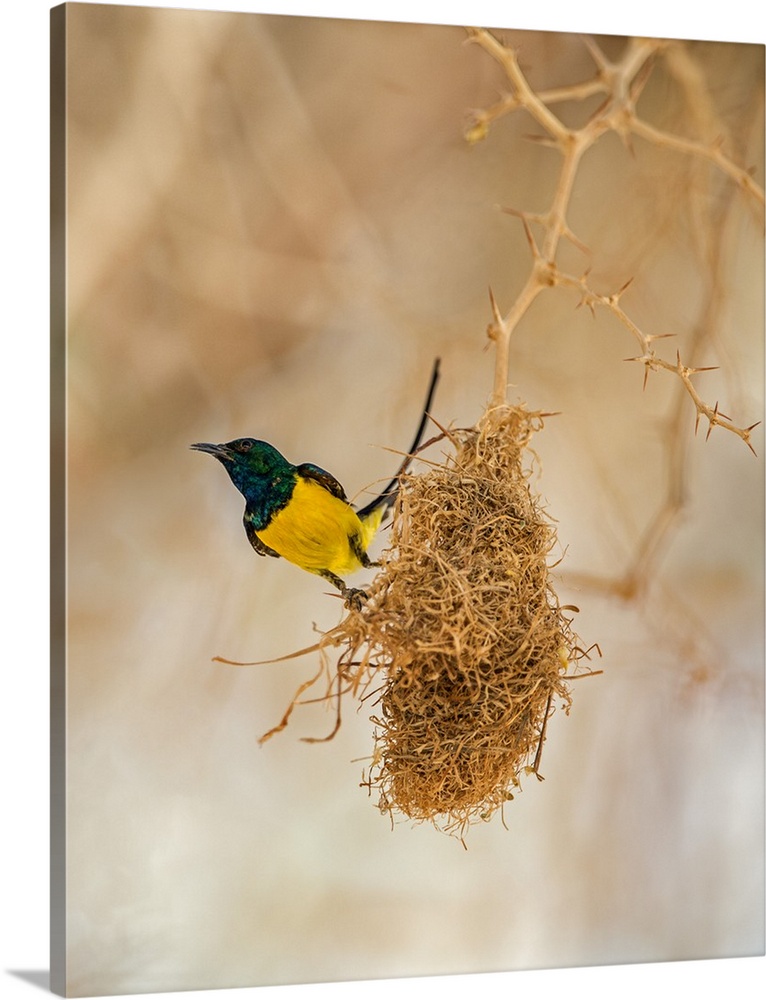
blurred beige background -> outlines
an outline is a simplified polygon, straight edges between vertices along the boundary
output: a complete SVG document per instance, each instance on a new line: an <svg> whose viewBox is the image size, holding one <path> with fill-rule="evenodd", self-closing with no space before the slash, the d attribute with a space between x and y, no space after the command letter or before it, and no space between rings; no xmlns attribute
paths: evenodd
<svg viewBox="0 0 766 1000"><path fill-rule="evenodd" d="M324 583L281 561L256 559L241 530L241 499L216 463L187 449L190 442L265 437L295 462L311 460L335 473L351 496L392 472L415 427L433 356L444 358L435 416L465 426L479 418L492 384L487 287L507 309L529 270L529 253L520 223L497 206L545 211L558 163L556 152L523 137L539 130L523 113L497 123L486 142L469 149L461 138L470 110L494 103L504 86L499 68L456 28L72 4L68 9L68 437L69 569L68 976L71 995L149 991L755 954L763 951L763 434L753 435L757 458L731 433L693 436L694 412L671 375L653 374L644 393L634 343L608 314L591 315L563 290L541 296L516 333L512 353L512 393L537 409L560 411L535 443L543 471L534 480L559 524L561 601L579 605L578 632L601 647L603 676L575 682L573 712L551 719L540 784L532 780L501 817L468 832L468 851L430 826L390 825L358 784L372 744L368 711L347 705L340 734L326 745L298 741L328 731L333 717L320 706L297 709L287 730L260 749L257 743L317 666L312 658L240 670L211 662L213 655L260 660L306 646L341 613ZM593 257L566 250L565 263L605 293L635 279L622 304L646 332L678 334L658 348L670 360L690 349L705 318L712 246L721 249L715 329L698 362L722 367L699 378L700 393L744 426L763 412L763 233L761 212L705 166L635 139L630 149L607 135L582 163L569 219ZM763 47L697 43L690 52L739 158L763 184ZM508 32L535 87L557 86L591 77L593 62L578 36ZM675 476L682 478L685 502L649 568L644 595L625 601L592 582L623 575ZM696 135L676 86L658 65L638 110L661 127ZM702 202L725 209L725 229L710 231ZM599 39L616 58L623 40ZM599 102L570 112L580 122Z"/></svg>

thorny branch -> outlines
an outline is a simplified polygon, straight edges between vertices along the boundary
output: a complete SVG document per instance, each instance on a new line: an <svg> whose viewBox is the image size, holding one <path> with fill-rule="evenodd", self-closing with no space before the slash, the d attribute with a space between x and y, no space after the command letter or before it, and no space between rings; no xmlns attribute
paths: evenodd
<svg viewBox="0 0 766 1000"><path fill-rule="evenodd" d="M759 206L764 205L764 192L750 174L725 153L725 139L717 134L710 142L678 136L659 129L637 117L636 103L657 58L665 53L671 69L688 88L694 86L694 69L678 43L643 39L631 39L619 61L612 64L591 39L585 41L596 66L596 76L589 81L536 93L521 70L516 52L485 29L468 28L468 40L479 45L501 65L513 89L490 109L475 112L465 138L474 143L485 138L493 121L524 108L546 132L545 142L558 148L563 156L550 210L541 216L507 209L522 219L531 251L532 266L526 282L509 310L503 314L491 295L493 318L487 333L497 346L492 405L501 405L506 399L511 335L538 295L546 288L561 286L577 290L581 301L594 312L596 306L608 309L637 341L640 353L632 359L645 365L644 385L649 371L666 371L676 375L696 408L696 429L702 417L708 421L708 437L714 425L738 435L752 450L751 433L756 425L738 427L718 406L705 403L693 382L693 376L710 369L683 363L679 351L673 363L656 354L653 343L663 335L644 334L619 303L630 282L612 294L598 294L588 285L588 274L577 277L560 272L556 257L562 238L583 249L567 222L567 213L581 158L606 132L613 131L627 144L632 136L710 163ZM550 104L584 99L603 92L606 99L581 129L568 128L551 109ZM535 241L529 223L540 225L543 235L541 246Z"/></svg>

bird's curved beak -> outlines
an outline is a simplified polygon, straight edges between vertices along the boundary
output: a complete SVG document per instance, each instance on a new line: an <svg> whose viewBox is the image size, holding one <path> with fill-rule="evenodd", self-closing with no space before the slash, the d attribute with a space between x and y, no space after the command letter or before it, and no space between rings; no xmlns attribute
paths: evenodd
<svg viewBox="0 0 766 1000"><path fill-rule="evenodd" d="M228 461L232 460L232 456L229 450L225 444L199 443L195 443L190 446L191 449L210 454L222 461Z"/></svg>

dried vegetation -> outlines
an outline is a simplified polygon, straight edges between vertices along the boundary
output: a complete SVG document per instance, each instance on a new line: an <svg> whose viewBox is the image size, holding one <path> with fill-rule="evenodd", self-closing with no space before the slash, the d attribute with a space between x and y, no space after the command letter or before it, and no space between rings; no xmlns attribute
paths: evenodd
<svg viewBox="0 0 766 1000"><path fill-rule="evenodd" d="M440 823L450 830L461 831L474 819L486 819L511 796L525 769L536 771L545 728L554 700L568 709L570 701L566 675L570 661L582 655L565 609L561 608L549 578L548 563L556 539L555 528L529 487L529 470L524 468L525 451L543 416L519 406L503 406L487 411L477 428L449 434L455 452L445 462L407 479L399 500L383 569L371 586L368 601L321 640L322 649L342 647L338 668L345 686L356 691L372 689L377 743L365 784L378 792L381 811Z"/></svg>
<svg viewBox="0 0 766 1000"><path fill-rule="evenodd" d="M525 79L516 52L487 30L469 29L468 36L503 67L509 90L493 107L474 113L466 136L470 143L484 141L503 116L525 111L545 132L533 138L559 151L560 167L549 208L540 214L505 208L523 223L530 250L531 270L507 312L491 297L492 319L487 332L496 349L495 381L488 407L474 428L442 433L452 450L443 463L428 462L427 472L406 477L395 511L390 544L363 608L354 609L316 644L323 662L319 674L304 685L282 720L264 739L283 729L304 691L324 677L327 698L337 698L339 726L341 698L349 694L371 706L376 731L374 752L363 782L376 796L381 811L427 821L461 835L472 821L487 819L513 795L525 772L537 772L550 713L571 703L569 683L586 655L571 627L570 608L560 606L548 572L556 539L555 526L530 488L529 443L546 416L507 402L510 342L514 331L540 293L558 288L575 292L581 305L609 310L637 345L645 376L659 370L677 376L683 389L678 398L693 402L695 431L701 420L738 436L751 448L752 426L739 425L697 393L695 376L710 369L696 361L708 333L701 322L686 363L677 349L672 362L658 354L655 343L666 335L642 331L621 305L631 280L614 292L601 293L591 288L588 265L579 275L560 269L558 259L563 241L588 254L566 218L582 157L603 135L614 131L628 146L635 137L707 166L724 185L711 200L711 231L723 224L736 196L746 198L761 219L764 191L730 153L688 49L682 43L640 39L629 41L617 62L610 62L593 40L586 40L596 70L592 79L538 94ZM651 563L682 501L684 406L673 409L668 437L670 484L623 579L610 583L611 591L629 597L648 579ZM659 59L689 101L690 119L708 133L695 138L668 133L642 120L636 109L641 92ZM552 108L602 94L603 102L580 128L568 127ZM707 258L714 280L720 260L712 243ZM716 316L714 301L706 305L707 315ZM711 281L711 295L718 295L719 281Z"/></svg>

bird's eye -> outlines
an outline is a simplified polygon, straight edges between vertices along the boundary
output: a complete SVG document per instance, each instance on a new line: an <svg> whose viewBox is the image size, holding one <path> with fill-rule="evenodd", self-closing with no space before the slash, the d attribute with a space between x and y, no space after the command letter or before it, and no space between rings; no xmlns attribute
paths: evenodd
<svg viewBox="0 0 766 1000"><path fill-rule="evenodd" d="M239 441L236 447L238 451L242 452L246 452L250 451L252 446L252 442L248 439L244 439Z"/></svg>

